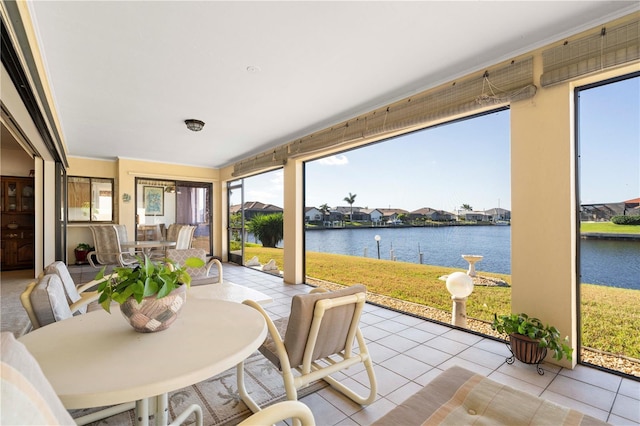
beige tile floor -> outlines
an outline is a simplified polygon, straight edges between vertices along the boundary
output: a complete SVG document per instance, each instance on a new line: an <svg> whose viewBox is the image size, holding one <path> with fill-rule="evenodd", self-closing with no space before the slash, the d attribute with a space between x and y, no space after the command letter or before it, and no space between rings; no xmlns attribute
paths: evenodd
<svg viewBox="0 0 640 426"><path fill-rule="evenodd" d="M318 425L367 425L379 418L417 391L446 368L457 365L485 375L494 380L575 409L615 425L640 425L640 382L579 364L573 371L548 364L543 365L544 375L538 375L533 366L517 362L508 366L504 361L510 353L503 343L484 337L373 305L367 304L362 318L361 327L374 361L378 384L378 397L374 403L363 408L328 387L301 400L313 410ZM279 277L247 268L224 264L225 280L253 288L270 295L275 301L264 307L274 319L288 314L291 296L308 292L311 287L304 285L285 285ZM5 318L5 313L17 314L5 308L9 299L16 295L6 290L11 282L26 282L19 275L2 273L2 303L3 331L12 323ZM366 375L362 368L354 367L345 375L341 373L346 383L365 393ZM72 269L76 282L84 282L94 278L96 270L88 267Z"/></svg>
<svg viewBox="0 0 640 426"><path fill-rule="evenodd" d="M503 361L511 354L503 343L477 335L373 305L367 304L361 322L362 331L373 359L378 380L378 399L365 409L351 402L329 387L302 399L312 409L319 425L365 425L370 424L417 391L438 374L454 364L488 376L494 380L575 409L615 425L640 425L640 382L581 365L571 370L544 363L545 375L539 375L533 366L516 362L509 366ZM259 290L270 295L275 301L264 307L273 318L288 315L291 296L308 292L309 286L283 284L282 279L255 270L225 264L225 279ZM363 368L352 368L344 379L356 389L368 383Z"/></svg>

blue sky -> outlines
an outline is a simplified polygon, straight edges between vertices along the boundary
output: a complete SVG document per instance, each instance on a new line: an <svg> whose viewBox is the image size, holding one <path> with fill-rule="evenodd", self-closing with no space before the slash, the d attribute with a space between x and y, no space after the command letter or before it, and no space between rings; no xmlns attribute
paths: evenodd
<svg viewBox="0 0 640 426"><path fill-rule="evenodd" d="M635 78L582 91L580 97L580 143L579 147L580 163L580 188L581 204L618 202L640 197L640 77Z"/></svg>
<svg viewBox="0 0 640 426"><path fill-rule="evenodd" d="M306 170L306 205L317 207L325 203L332 207L349 205L343 200L349 193L356 194L354 206L373 208L402 208L410 211L425 207L453 211L463 204L469 204L476 210L484 210L496 207L511 209L509 111L505 110L487 115L416 132L355 150L307 163ZM582 92L580 103L581 113L580 128L581 140L580 187L582 203L617 202L640 196L640 77ZM245 200L269 203L282 206L282 170L256 176L245 180Z"/></svg>

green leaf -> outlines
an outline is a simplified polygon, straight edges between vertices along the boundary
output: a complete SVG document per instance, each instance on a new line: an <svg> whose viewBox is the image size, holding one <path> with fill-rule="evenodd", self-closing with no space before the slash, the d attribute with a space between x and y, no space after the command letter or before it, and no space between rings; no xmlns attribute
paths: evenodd
<svg viewBox="0 0 640 426"><path fill-rule="evenodd" d="M190 268L199 268L204 266L205 262L200 258L194 257L190 257L185 260L185 266L186 266Z"/></svg>
<svg viewBox="0 0 640 426"><path fill-rule="evenodd" d="M151 278L149 276L146 280L144 285L140 292L144 297L152 296L158 292L158 283Z"/></svg>
<svg viewBox="0 0 640 426"><path fill-rule="evenodd" d="M156 297L160 298L163 297L167 295L173 290L169 284L167 283L166 282L158 292L158 296Z"/></svg>

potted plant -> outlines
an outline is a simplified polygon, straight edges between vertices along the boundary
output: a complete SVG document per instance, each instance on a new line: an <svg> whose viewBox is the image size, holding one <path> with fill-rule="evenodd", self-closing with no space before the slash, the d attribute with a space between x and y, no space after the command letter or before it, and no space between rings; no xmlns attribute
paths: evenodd
<svg viewBox="0 0 640 426"><path fill-rule="evenodd" d="M139 264L133 268L123 267L116 267L111 275L105 276L104 266L95 278L98 282L99 304L109 313L113 302L120 304L122 313L136 331L143 332L152 332L166 329L173 323L186 300L186 288L190 287L191 277L186 270L186 266L195 268L204 266L204 260L197 258L188 258L183 267L168 259L161 262L154 262L146 255L142 258L138 258Z"/></svg>
<svg viewBox="0 0 640 426"><path fill-rule="evenodd" d="M76 264L83 264L87 263L87 254L95 249L87 243L79 243L74 250L74 254L76 259Z"/></svg>
<svg viewBox="0 0 640 426"><path fill-rule="evenodd" d="M544 324L537 318L530 317L524 313L516 313L518 314L503 315L499 316L494 313L494 319L492 324L492 328L500 333L509 334L509 348L513 356L507 359L507 363L512 364L514 357L523 362L529 364L537 364L537 369L539 374L543 375L543 370L539 367L539 363L543 361L547 353L547 349L553 351L555 359L561 360L565 357L570 360L572 356L573 349L569 347L568 336L561 340L560 333L556 327Z"/></svg>

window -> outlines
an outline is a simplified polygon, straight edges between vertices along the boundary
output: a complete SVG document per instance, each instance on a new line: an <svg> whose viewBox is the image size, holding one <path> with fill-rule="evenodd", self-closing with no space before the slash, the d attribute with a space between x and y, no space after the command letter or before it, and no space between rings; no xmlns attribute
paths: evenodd
<svg viewBox="0 0 640 426"><path fill-rule="evenodd" d="M113 179L69 176L67 180L68 194L67 200L68 208L68 222L113 222L113 191L114 183Z"/></svg>
<svg viewBox="0 0 640 426"><path fill-rule="evenodd" d="M578 88L577 95L578 174L580 235L578 241L579 257L580 331L581 345L580 362L633 374L633 366L626 359L640 359L640 340L638 336L638 302L640 298L640 226L620 223L623 217L640 215L640 126L637 118L640 113L640 73L636 73Z"/></svg>

